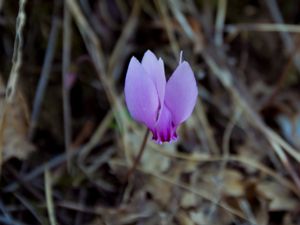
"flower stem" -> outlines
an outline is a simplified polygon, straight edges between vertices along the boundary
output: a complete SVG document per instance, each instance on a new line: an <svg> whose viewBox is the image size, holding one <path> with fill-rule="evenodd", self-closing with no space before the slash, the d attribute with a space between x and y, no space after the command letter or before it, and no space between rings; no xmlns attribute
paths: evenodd
<svg viewBox="0 0 300 225"><path fill-rule="evenodd" d="M142 144L141 144L138 154L135 159L132 166L128 171L126 177L125 183L129 182L130 179L135 170L139 163L143 155L148 138L150 132L148 128L147 131L145 133Z"/></svg>

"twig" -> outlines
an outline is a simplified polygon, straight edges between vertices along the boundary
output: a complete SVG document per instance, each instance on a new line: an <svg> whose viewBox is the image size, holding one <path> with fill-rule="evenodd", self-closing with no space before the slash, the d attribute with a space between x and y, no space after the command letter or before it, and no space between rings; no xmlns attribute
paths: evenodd
<svg viewBox="0 0 300 225"><path fill-rule="evenodd" d="M37 167L33 170L27 174L22 177L22 182L28 182L39 176L43 174L46 167L49 169L51 169L65 162L67 158L66 154L64 153L54 157L49 161ZM16 181L8 185L1 190L4 192L13 192L17 190L20 186L21 182ZM78 149L73 151L70 153L76 155L82 149Z"/></svg>
<svg viewBox="0 0 300 225"><path fill-rule="evenodd" d="M106 40L110 38L109 32L108 32L106 27L102 25L99 21L99 19L93 10L94 10L90 4L92 4L88 1L84 0L79 0L80 5L79 3L81 9L84 14L84 15L88 15L87 21L91 24L91 26L100 37L105 39Z"/></svg>
<svg viewBox="0 0 300 225"><path fill-rule="evenodd" d="M265 3L267 6L272 16L274 21L278 24L284 24L284 21L279 9L278 5L276 0L266 0ZM290 35L287 30L280 31L280 36L286 49L288 53L292 53L294 45L293 41Z"/></svg>
<svg viewBox="0 0 300 225"><path fill-rule="evenodd" d="M125 183L127 183L129 182L131 177L139 163L143 155L146 145L149 135L150 132L149 129L147 129L144 136L142 143L138 152L138 154L135 159L131 167L127 173L125 177Z"/></svg>
<svg viewBox="0 0 300 225"><path fill-rule="evenodd" d="M224 161L224 165L222 165L221 170L222 171L224 171L226 166L228 155L229 157L230 151L230 139L232 132L242 113L242 109L239 108L239 106L236 106L236 108L235 112L232 117L225 129L222 141L222 146Z"/></svg>
<svg viewBox="0 0 300 225"><path fill-rule="evenodd" d="M242 199L238 201L240 207L244 212L246 214L250 221L254 221L257 225L257 222L255 221L257 221L254 215L253 211L252 211L248 201L246 199Z"/></svg>
<svg viewBox="0 0 300 225"><path fill-rule="evenodd" d="M65 147L67 155L67 164L69 172L71 171L71 160L70 151L72 150L70 147L72 135L71 124L72 117L71 112L69 100L69 88L67 87L67 83L68 75L70 64L72 39L71 38L72 31L71 24L71 17L66 2L64 2L64 17L63 28L64 26L63 33L63 57L62 62L63 60L62 79L62 86L63 108L64 130L64 135Z"/></svg>
<svg viewBox="0 0 300 225"><path fill-rule="evenodd" d="M0 210L2 211L2 215L0 217L0 222L3 222L0 224L4 223L2 224L13 225L26 225L13 219L9 213L8 210L6 210L5 206L1 200L0 201Z"/></svg>
<svg viewBox="0 0 300 225"><path fill-rule="evenodd" d="M284 153L280 145L276 143L272 142L272 145L274 149L275 149L278 156L289 173L297 186L300 191L300 180L296 172L292 166L288 159Z"/></svg>
<svg viewBox="0 0 300 225"><path fill-rule="evenodd" d="M181 26L181 27L184 31L189 39L193 40L195 39L195 35L192 28L191 27L187 20L185 16L183 14L181 9L180 11L181 1L175 0L169 0L168 3L169 7L171 10L174 16L178 22ZM178 54L177 52L176 55Z"/></svg>
<svg viewBox="0 0 300 225"><path fill-rule="evenodd" d="M87 205L83 205L78 203L67 201L60 201L62 202L58 202L57 205L59 207L68 209L80 212L87 214L93 214L99 216L103 216L103 210L101 210L101 207L92 207Z"/></svg>
<svg viewBox="0 0 300 225"><path fill-rule="evenodd" d="M32 204L24 197L20 194L18 193L14 193L14 194L19 201L24 205L26 209L28 209L31 213L36 219L40 224L44 225L45 223L44 224L45 219L41 217L41 215L37 212Z"/></svg>
<svg viewBox="0 0 300 225"><path fill-rule="evenodd" d="M14 220L10 220L7 218L3 216L0 216L0 222L7 225L28 225L26 224L25 224L21 222Z"/></svg>
<svg viewBox="0 0 300 225"><path fill-rule="evenodd" d="M95 122L91 120L87 120L82 127L82 128L74 139L73 143L71 144L72 148L77 148L81 146L91 135L93 132L95 128Z"/></svg>
<svg viewBox="0 0 300 225"><path fill-rule="evenodd" d="M222 149L223 153L222 157L223 159L221 162L219 171L217 177L216 182L221 182L221 184L218 184L216 196L217 202L220 202L222 195L222 189L224 185L226 168L230 154L229 150L230 139L233 129L241 115L241 109L237 106L233 115L225 129L222 141ZM210 214L212 215L216 208L216 204L215 204L211 207Z"/></svg>
<svg viewBox="0 0 300 225"><path fill-rule="evenodd" d="M43 200L43 198L42 194L41 194L31 186L31 183L27 183L23 181L23 177L19 175L17 171L15 171L15 169L10 166L7 166L6 169L8 171L12 174L17 182L18 182L29 192L37 199L41 201Z"/></svg>
<svg viewBox="0 0 300 225"><path fill-rule="evenodd" d="M203 127L204 131L210 150L213 154L220 154L220 149L217 144L215 140L212 128L209 122L205 112L204 106L202 102L202 100L199 100L197 105L196 106L196 114L201 123Z"/></svg>
<svg viewBox="0 0 300 225"><path fill-rule="evenodd" d="M84 202L87 194L87 192L85 188L83 188L82 190L81 188L79 195L79 199L78 203L79 205L83 205ZM74 225L81 225L82 223L83 215L81 211L78 211L76 214L75 221Z"/></svg>
<svg viewBox="0 0 300 225"><path fill-rule="evenodd" d="M52 20L52 24L49 39L47 48L44 62L42 70L36 93L34 100L31 118L31 121L29 131L29 138L32 139L38 120L41 108L42 100L43 100L46 89L48 83L49 77L51 70L52 62L54 57L57 40L58 37L59 23L58 19L55 15Z"/></svg>
<svg viewBox="0 0 300 225"><path fill-rule="evenodd" d="M280 92L280 91L290 74L289 71L292 64L293 55L291 55L288 60L288 62L284 65L283 69L279 75L276 82L275 87L271 93L261 104L259 110L261 111L268 106L273 103L276 97Z"/></svg>
<svg viewBox="0 0 300 225"><path fill-rule="evenodd" d="M107 129L113 118L113 114L111 111L107 113L107 114L100 124L99 124L97 128L94 132L88 143L82 148L82 151L80 151L77 161L77 163L82 170L84 171L89 170L84 166L84 162L86 158L89 154L93 147L97 145L102 138L104 134Z"/></svg>
<svg viewBox="0 0 300 225"><path fill-rule="evenodd" d="M12 221L12 219L10 215L7 211L5 206L1 200L0 201L0 209L5 218L7 218L8 221Z"/></svg>
<svg viewBox="0 0 300 225"><path fill-rule="evenodd" d="M293 39L289 33L287 32L289 31L281 31L280 34L282 41L286 49L286 51L292 58L295 66L299 73L300 71L300 55L298 51L296 50L295 52L295 47L296 47ZM279 9L277 1L273 0L267 0L266 3L273 19L276 23L284 23L284 21ZM300 31L300 26L298 26L299 28Z"/></svg>

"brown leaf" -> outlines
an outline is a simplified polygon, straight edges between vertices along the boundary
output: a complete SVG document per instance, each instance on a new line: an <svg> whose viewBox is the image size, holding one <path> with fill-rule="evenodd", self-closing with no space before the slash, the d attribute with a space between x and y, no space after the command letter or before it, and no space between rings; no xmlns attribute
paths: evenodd
<svg viewBox="0 0 300 225"><path fill-rule="evenodd" d="M27 139L28 123L28 108L23 96L21 92L17 91L15 99L11 105L7 105L6 112L4 112L4 96L1 97L0 102L0 117L4 116L3 127L3 135L2 139L3 143L3 162L11 158L15 157L19 159L26 159L31 152L35 150L33 146ZM5 94L5 87L1 78L0 79L0 92Z"/></svg>
<svg viewBox="0 0 300 225"><path fill-rule="evenodd" d="M271 211L286 210L292 210L296 208L298 206L299 208L299 203L296 199L296 198L291 195L286 188L285 188L279 184L273 181L263 181L257 185L257 190L264 196L270 200L270 206L269 206Z"/></svg>
<svg viewBox="0 0 300 225"><path fill-rule="evenodd" d="M179 211L176 215L176 219L177 219L179 224L182 225L195 225L195 224L189 216L183 211Z"/></svg>
<svg viewBox="0 0 300 225"><path fill-rule="evenodd" d="M239 171L230 169L226 169L224 173L224 187L223 189L226 194L230 196L237 196L235 197L241 196L244 194L245 190L243 179L243 177L241 173Z"/></svg>

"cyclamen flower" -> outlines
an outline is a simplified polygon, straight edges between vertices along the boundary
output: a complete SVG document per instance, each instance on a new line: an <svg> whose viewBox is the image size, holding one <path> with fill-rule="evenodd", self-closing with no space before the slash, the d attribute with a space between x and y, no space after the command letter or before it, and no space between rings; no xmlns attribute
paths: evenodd
<svg viewBox="0 0 300 225"><path fill-rule="evenodd" d="M198 92L195 78L192 70L188 62L180 60L179 64L167 82L165 77L164 64L161 58L158 59L149 49L144 55L141 63L134 57L131 58L128 68L125 81L125 98L128 109L131 115L135 120L144 124L150 129L153 134L153 139L159 143L172 141L177 139L176 129L179 125L190 117L196 103Z"/></svg>

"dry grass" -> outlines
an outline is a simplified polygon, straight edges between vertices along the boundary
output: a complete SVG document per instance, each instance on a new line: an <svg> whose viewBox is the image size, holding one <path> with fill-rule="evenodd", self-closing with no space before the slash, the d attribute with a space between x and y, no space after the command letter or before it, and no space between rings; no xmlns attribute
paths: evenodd
<svg viewBox="0 0 300 225"><path fill-rule="evenodd" d="M219 1L169 0L165 1L113 0L78 1L74 0L54 1L54 4L44 1L0 1L0 22L1 34L0 50L0 77L8 83L5 87L0 82L1 152L5 157L1 161L0 224L107 224L111 225L132 224L216 225L223 224L295 225L300 223L300 147L299 56L298 52L300 27L296 24L300 14L296 2L268 0L264 2L217 0ZM148 48L164 59L167 73L177 66L180 50L193 69L199 86L199 98L192 116L179 130L179 140L174 143L158 145L148 138L138 166L135 160L143 141L144 127L132 120L127 111L123 95L124 78L130 57L135 54L139 59ZM26 113L27 107L31 112L29 117ZM136 163L136 170L131 169Z"/></svg>

